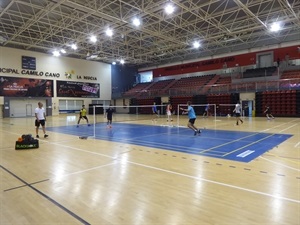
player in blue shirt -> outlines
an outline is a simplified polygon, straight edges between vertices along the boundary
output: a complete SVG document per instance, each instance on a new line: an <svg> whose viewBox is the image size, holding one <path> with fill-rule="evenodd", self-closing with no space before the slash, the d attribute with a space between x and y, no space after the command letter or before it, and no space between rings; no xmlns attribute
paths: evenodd
<svg viewBox="0 0 300 225"><path fill-rule="evenodd" d="M153 119L151 120L156 120L156 119L159 115L158 114L157 105L156 107L156 102L154 102L152 108Z"/></svg>
<svg viewBox="0 0 300 225"><path fill-rule="evenodd" d="M187 103L188 108L187 109L181 108L180 108L183 112L183 114L188 114L189 121L188 122L187 126L194 131L194 135L196 136L196 135L201 133L201 130L197 128L196 128L194 124L196 119L196 115L194 109L191 105L191 103L189 100Z"/></svg>

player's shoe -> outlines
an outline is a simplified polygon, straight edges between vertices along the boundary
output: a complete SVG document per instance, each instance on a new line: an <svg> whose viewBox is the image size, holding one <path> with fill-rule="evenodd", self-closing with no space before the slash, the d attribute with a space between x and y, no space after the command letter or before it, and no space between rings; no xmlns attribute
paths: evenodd
<svg viewBox="0 0 300 225"><path fill-rule="evenodd" d="M194 136L196 136L198 134L198 130L195 130L194 132Z"/></svg>
<svg viewBox="0 0 300 225"><path fill-rule="evenodd" d="M50 135L45 134L44 137L45 138L46 138Z"/></svg>
<svg viewBox="0 0 300 225"><path fill-rule="evenodd" d="M36 135L36 138L39 138L39 135Z"/></svg>
<svg viewBox="0 0 300 225"><path fill-rule="evenodd" d="M89 123L88 126L91 126Z"/></svg>
<svg viewBox="0 0 300 225"><path fill-rule="evenodd" d="M75 126L78 128L79 126L80 125Z"/></svg>
<svg viewBox="0 0 300 225"><path fill-rule="evenodd" d="M199 128L198 133L199 134L203 133L202 132Z"/></svg>

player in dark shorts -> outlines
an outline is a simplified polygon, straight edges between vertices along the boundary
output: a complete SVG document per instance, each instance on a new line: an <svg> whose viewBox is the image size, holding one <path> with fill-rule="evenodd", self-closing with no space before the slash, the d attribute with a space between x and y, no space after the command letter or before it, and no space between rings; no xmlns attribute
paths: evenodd
<svg viewBox="0 0 300 225"><path fill-rule="evenodd" d="M35 110L35 114L36 120L35 119L36 134L36 138L39 138L39 133L38 135L39 128L41 125L43 130L44 136L45 138L49 136L46 133L45 125L46 117L45 111L43 107L43 104L40 102L38 102L38 106Z"/></svg>
<svg viewBox="0 0 300 225"><path fill-rule="evenodd" d="M187 109L181 108L179 109L183 111L183 114L188 114L189 121L188 122L187 126L194 131L194 135L196 136L197 134L201 134L201 130L196 127L195 127L196 115L194 109L191 105L191 103L189 100L187 103Z"/></svg>
<svg viewBox="0 0 300 225"><path fill-rule="evenodd" d="M273 119L274 119L273 115L271 114L271 110L269 106L266 106L266 110L263 112L265 113L268 120Z"/></svg>
<svg viewBox="0 0 300 225"><path fill-rule="evenodd" d="M112 116L114 112L114 110L111 105L110 105L108 109L106 109L107 123L107 128L112 128Z"/></svg>
<svg viewBox="0 0 300 225"><path fill-rule="evenodd" d="M86 111L85 105L82 105L82 110L81 108L79 118L77 123L77 127L79 127L79 124L81 119L85 119L87 122L88 126L90 126L89 121L86 115L87 113L87 109Z"/></svg>
<svg viewBox="0 0 300 225"><path fill-rule="evenodd" d="M232 111L235 113L236 119L236 125L239 125L239 120L242 124L243 122L243 120L241 118L241 114L242 110L240 102L238 101L236 105L235 104L235 109Z"/></svg>

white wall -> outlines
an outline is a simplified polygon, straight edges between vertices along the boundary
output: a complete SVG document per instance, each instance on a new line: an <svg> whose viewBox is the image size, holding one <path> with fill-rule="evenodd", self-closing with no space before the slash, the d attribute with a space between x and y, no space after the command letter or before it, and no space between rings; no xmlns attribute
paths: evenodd
<svg viewBox="0 0 300 225"><path fill-rule="evenodd" d="M164 96L166 97L161 97L161 102L164 103L168 103L169 101L169 97L168 97Z"/></svg>
<svg viewBox="0 0 300 225"><path fill-rule="evenodd" d="M38 107L37 102L37 101L31 98L32 99L27 99L21 98L23 99L17 99L10 102L10 117L18 117L31 116L31 117L35 116L35 109ZM43 103L45 109L46 103L46 101L40 100L38 101L42 103Z"/></svg>
<svg viewBox="0 0 300 225"><path fill-rule="evenodd" d="M129 107L125 107L123 104L125 101L125 105L128 106L130 105L130 99L125 99L123 103L123 99L116 99L116 112L118 113L122 113L124 114L129 113Z"/></svg>
<svg viewBox="0 0 300 225"><path fill-rule="evenodd" d="M255 100L255 93L240 93L240 100L245 100L243 101L247 100L252 101L250 100Z"/></svg>
<svg viewBox="0 0 300 225"><path fill-rule="evenodd" d="M81 82L96 83L100 83L100 98L78 98L78 100L84 100L85 105L91 104L92 100L111 100L111 65L99 62L90 61L78 59L63 57L55 57L50 54L46 54L22 50L10 48L0 47L0 68L9 68L18 70L19 74L5 73L0 72L0 76L5 76L25 78L41 79L58 80L64 80ZM48 72L51 73L60 74L59 77L28 75L20 73L22 69L22 56L28 56L36 58L36 71ZM55 105L57 109L53 110L53 115L58 115L58 105L59 99L74 99L72 98L57 98L56 91L56 82L52 82L54 83L53 89L54 88L53 94L54 94L53 102L53 106ZM67 79L65 75L66 72L70 72L74 71L71 79ZM83 79L83 76L89 76L94 77L98 80ZM81 79L78 77L81 76Z"/></svg>

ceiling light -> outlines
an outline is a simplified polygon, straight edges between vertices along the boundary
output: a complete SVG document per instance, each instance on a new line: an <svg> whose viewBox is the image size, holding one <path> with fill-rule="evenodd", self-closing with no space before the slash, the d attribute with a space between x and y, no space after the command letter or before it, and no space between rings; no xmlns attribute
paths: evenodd
<svg viewBox="0 0 300 225"><path fill-rule="evenodd" d="M60 52L64 54L67 52L63 49L61 49Z"/></svg>
<svg viewBox="0 0 300 225"><path fill-rule="evenodd" d="M134 18L132 22L133 22L133 25L138 27L141 23L139 19L138 18Z"/></svg>
<svg viewBox="0 0 300 225"><path fill-rule="evenodd" d="M95 59L99 56L97 54L93 54L89 57L92 59Z"/></svg>
<svg viewBox="0 0 300 225"><path fill-rule="evenodd" d="M281 27L279 23L273 23L271 26L270 31L273 32L277 32L282 29L281 28Z"/></svg>
<svg viewBox="0 0 300 225"><path fill-rule="evenodd" d="M75 50L77 49L77 45L76 44L72 44L71 47L74 51Z"/></svg>
<svg viewBox="0 0 300 225"><path fill-rule="evenodd" d="M97 41L96 35L95 37L94 35L90 37L90 41L94 43Z"/></svg>
<svg viewBox="0 0 300 225"><path fill-rule="evenodd" d="M106 31L106 35L110 37L113 35L113 32L109 27Z"/></svg>
<svg viewBox="0 0 300 225"><path fill-rule="evenodd" d="M193 44L194 49L195 48L199 48L200 47L200 43L197 41L196 40Z"/></svg>
<svg viewBox="0 0 300 225"><path fill-rule="evenodd" d="M167 4L165 8L165 12L168 14L172 14L173 13L175 9L173 5L171 4Z"/></svg>
<svg viewBox="0 0 300 225"><path fill-rule="evenodd" d="M124 64L125 62L122 58L120 61L121 64Z"/></svg>
<svg viewBox="0 0 300 225"><path fill-rule="evenodd" d="M112 62L112 65L116 65L116 62Z"/></svg>
<svg viewBox="0 0 300 225"><path fill-rule="evenodd" d="M54 52L53 50L53 56L57 56L56 57L60 56L60 55L59 51L55 50Z"/></svg>

